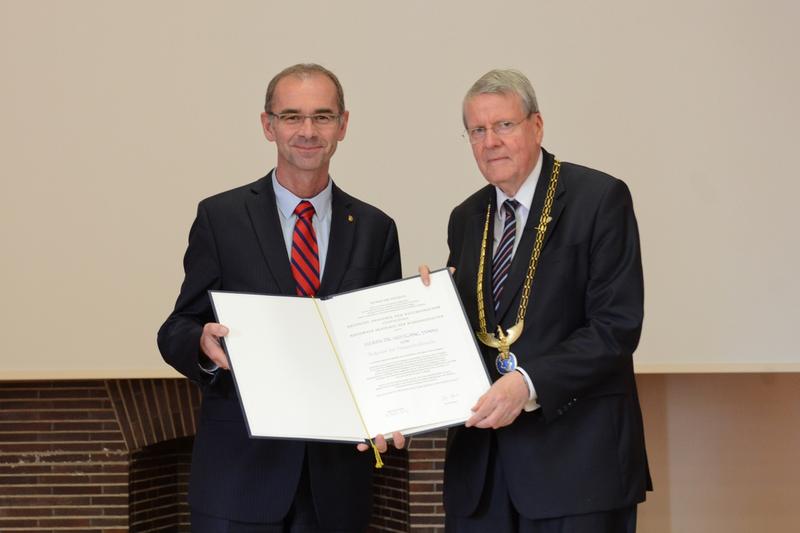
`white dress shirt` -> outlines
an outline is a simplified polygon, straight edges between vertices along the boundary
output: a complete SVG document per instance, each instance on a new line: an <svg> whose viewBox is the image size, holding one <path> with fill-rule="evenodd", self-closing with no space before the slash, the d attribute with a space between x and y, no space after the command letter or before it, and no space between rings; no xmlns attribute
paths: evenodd
<svg viewBox="0 0 800 533"><path fill-rule="evenodd" d="M291 260L292 239L297 216L293 212L300 201L307 200L313 205L315 212L312 218L312 225L316 235L319 258L320 273L320 281L323 277L330 234L332 205L332 181L329 177L325 189L312 198L300 198L279 183L276 176L276 170L272 170L271 177L280 221L287 252L287 257Z"/></svg>
<svg viewBox="0 0 800 533"><path fill-rule="evenodd" d="M516 223L515 238L512 251L512 259L516 253L525 225L529 216L536 187L541 173L543 156L541 149L537 162L533 170L513 197L507 196L499 187L495 187L498 207L495 212L494 223L493 255L499 245L503 232L505 221L506 211L500 208L507 199L514 199L520 204L515 211ZM533 411L540 407L537 401L538 397L529 374L519 366L515 369L521 373L528 387L529 393L529 398L524 407L524 411Z"/></svg>

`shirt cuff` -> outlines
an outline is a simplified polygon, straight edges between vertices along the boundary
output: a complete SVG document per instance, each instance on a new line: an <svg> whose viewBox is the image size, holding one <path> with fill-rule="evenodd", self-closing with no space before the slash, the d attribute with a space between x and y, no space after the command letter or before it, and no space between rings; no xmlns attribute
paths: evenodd
<svg viewBox="0 0 800 533"><path fill-rule="evenodd" d="M215 376L220 367L202 353L198 361L198 366L204 373Z"/></svg>
<svg viewBox="0 0 800 533"><path fill-rule="evenodd" d="M540 408L540 406L538 403L538 397L531 379L527 372L522 368L518 366L516 369L523 377L528 388L529 392L529 398L523 407L523 411L530 412Z"/></svg>

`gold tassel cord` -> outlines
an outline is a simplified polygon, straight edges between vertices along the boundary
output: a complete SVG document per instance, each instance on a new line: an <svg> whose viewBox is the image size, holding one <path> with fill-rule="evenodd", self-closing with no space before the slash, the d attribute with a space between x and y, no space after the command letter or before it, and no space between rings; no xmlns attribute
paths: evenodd
<svg viewBox="0 0 800 533"><path fill-rule="evenodd" d="M317 298L312 298L316 309L321 320L330 344L336 357L342 376L343 376L352 400L364 430L365 435L367 435L366 439L372 448L376 459L375 468L379 469L384 466L380 453L372 438L369 436L369 432L362 414L355 397L350 383L345 372L341 359L331 336L326 322L319 307Z"/></svg>

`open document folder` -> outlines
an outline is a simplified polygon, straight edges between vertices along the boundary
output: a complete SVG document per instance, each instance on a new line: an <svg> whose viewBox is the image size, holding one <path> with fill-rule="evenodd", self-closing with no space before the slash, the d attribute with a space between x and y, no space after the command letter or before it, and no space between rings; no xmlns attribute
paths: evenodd
<svg viewBox="0 0 800 533"><path fill-rule="evenodd" d="M462 423L470 417L470 409L491 384L449 271L445 269L432 273L428 288L416 277L332 296L325 299L209 291L218 322L230 328L224 343L251 437L275 437L352 442L361 442L376 435L399 431L407 435Z"/></svg>

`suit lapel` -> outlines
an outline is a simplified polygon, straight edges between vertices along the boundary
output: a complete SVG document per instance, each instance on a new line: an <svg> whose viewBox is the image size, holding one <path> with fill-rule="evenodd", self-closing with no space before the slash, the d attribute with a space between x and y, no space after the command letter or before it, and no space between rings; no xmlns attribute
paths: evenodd
<svg viewBox="0 0 800 533"><path fill-rule="evenodd" d="M543 150L542 151L544 157L541 174L537 183L530 211L517 250L514 255L510 272L503 289L504 293L497 315L498 323L505 319L510 307L523 287L535 241L546 194L553 168L554 156ZM564 206L562 195L565 191L563 181L559 179L550 216L552 220L548 224L542 248L544 250L556 226ZM531 299L533 301L535 290L531 289ZM515 315L513 319L516 320L516 307L514 311Z"/></svg>
<svg viewBox="0 0 800 533"><path fill-rule="evenodd" d="M332 192L332 205L330 234L324 272L321 281L319 293L322 296L333 294L337 291L348 266L354 242L356 227L359 222L358 218L350 211L351 203L351 198L333 183Z"/></svg>
<svg viewBox="0 0 800 533"><path fill-rule="evenodd" d="M254 184L251 189L252 194L247 199L246 206L263 255L272 274L282 294L292 295L296 294L296 283L292 275L286 249L286 244L282 233L280 219L277 209L274 191L272 186L271 173Z"/></svg>

